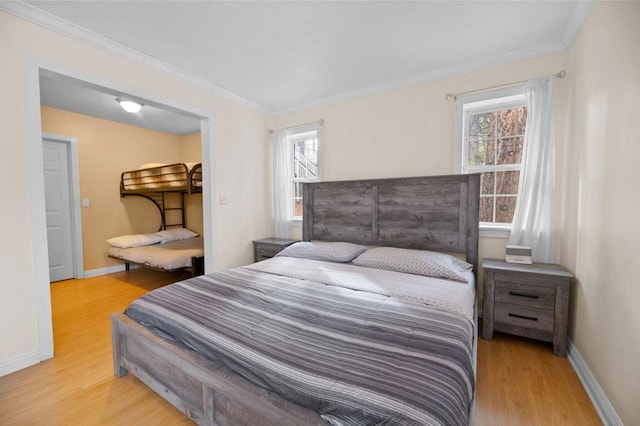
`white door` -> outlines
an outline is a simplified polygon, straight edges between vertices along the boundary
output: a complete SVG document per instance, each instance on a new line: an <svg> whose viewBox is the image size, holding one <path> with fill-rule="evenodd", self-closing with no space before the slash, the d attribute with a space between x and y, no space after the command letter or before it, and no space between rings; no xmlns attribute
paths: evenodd
<svg viewBox="0 0 640 426"><path fill-rule="evenodd" d="M43 148L47 234L50 278L51 282L74 278L73 234L71 217L70 190L69 156L67 143L63 143L43 140Z"/></svg>

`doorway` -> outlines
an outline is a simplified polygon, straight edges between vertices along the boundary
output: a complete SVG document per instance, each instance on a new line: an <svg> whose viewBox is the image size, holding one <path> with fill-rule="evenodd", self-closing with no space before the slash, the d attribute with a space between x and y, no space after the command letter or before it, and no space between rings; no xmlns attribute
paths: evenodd
<svg viewBox="0 0 640 426"><path fill-rule="evenodd" d="M45 199L47 234L47 242L50 282L59 281L74 278L84 278L82 243L82 232L79 205L79 188L77 152L77 146L76 139L71 137L44 133L42 138L43 144L43 169L45 181Z"/></svg>
<svg viewBox="0 0 640 426"><path fill-rule="evenodd" d="M38 359L43 360L53 357L53 325L51 319L51 298L49 285L48 256L44 180L42 138L40 107L40 72L53 72L136 97L198 118L201 122L201 141L203 172L203 217L205 248L205 271L214 271L217 267L217 237L213 232L216 214L216 205L213 201L216 196L213 177L214 151L214 116L207 110L203 110L168 100L130 86L122 85L105 78L97 78L83 72L56 65L46 60L27 55L23 61L27 134L27 147L29 180L34 183L29 186L29 199L31 206L33 269L37 323Z"/></svg>

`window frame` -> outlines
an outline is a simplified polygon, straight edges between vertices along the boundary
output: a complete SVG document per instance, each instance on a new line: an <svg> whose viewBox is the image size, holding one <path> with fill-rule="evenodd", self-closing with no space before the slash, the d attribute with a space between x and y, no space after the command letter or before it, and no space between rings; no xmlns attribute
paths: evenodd
<svg viewBox="0 0 640 426"><path fill-rule="evenodd" d="M289 194L287 200L288 220L292 222L302 222L304 216L295 216L295 183L298 182L302 183L319 181L321 177L321 126L314 124L315 125L304 126L293 129L287 131L286 136L287 148L289 160L291 165L290 174L288 178ZM314 132L317 146L316 152L317 158L317 172L315 178L296 178L294 169L295 165L295 150L294 146L296 142L307 139Z"/></svg>
<svg viewBox="0 0 640 426"><path fill-rule="evenodd" d="M511 170L522 170L522 161L518 169L510 165L468 166L469 141L467 128L468 124L468 115L491 111L527 106L524 84L506 88L481 92L457 97L455 109L454 132L455 139L454 148L454 172L459 174ZM512 224L506 224L487 222L479 222L480 237L509 238ZM471 104L480 104L473 106L467 106Z"/></svg>

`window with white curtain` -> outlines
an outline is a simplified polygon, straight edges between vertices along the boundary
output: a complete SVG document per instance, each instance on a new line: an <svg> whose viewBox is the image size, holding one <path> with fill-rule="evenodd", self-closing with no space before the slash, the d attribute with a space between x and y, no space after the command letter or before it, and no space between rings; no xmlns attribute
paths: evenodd
<svg viewBox="0 0 640 426"><path fill-rule="evenodd" d="M276 130L273 135L274 209L274 236L282 238L292 238L291 221L303 219L303 195L302 191L303 183L316 181L320 179L320 170L319 153L321 141L321 122L292 128Z"/></svg>
<svg viewBox="0 0 640 426"><path fill-rule="evenodd" d="M480 228L486 229L508 230L513 220L517 200L519 179L523 158L524 138L527 119L527 106L523 88L519 87L492 92L486 92L465 97L461 97L456 100L456 131L457 135L455 171L462 173L481 173L480 214Z"/></svg>
<svg viewBox="0 0 640 426"><path fill-rule="evenodd" d="M317 181L319 177L318 149L319 145L319 131L315 130L298 131L287 135L287 139L290 149L290 160L292 165L291 174L292 205L289 207L290 217L294 219L301 219L303 214L303 202L302 183Z"/></svg>

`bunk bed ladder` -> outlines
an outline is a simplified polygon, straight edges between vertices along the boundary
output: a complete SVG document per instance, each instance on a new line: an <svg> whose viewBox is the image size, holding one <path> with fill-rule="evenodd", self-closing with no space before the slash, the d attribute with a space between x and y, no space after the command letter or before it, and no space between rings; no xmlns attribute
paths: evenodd
<svg viewBox="0 0 640 426"><path fill-rule="evenodd" d="M162 192L162 202L164 214L163 215L163 220L164 228L171 227L180 227L184 228L186 220L185 219L185 212L184 193L182 192L179 193L180 197L180 207L168 207L167 204L166 194L168 193ZM167 223L167 211L179 211L179 216L180 222ZM172 219L176 219L173 218L177 215L171 215ZM169 193L172 194L176 193Z"/></svg>

